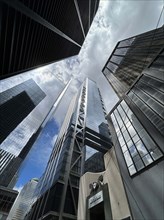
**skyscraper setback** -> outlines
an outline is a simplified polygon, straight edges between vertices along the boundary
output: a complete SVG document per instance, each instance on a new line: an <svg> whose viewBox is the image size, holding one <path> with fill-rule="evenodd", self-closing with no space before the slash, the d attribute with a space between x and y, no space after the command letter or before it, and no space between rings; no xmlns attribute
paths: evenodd
<svg viewBox="0 0 164 220"><path fill-rule="evenodd" d="M76 97L73 98L69 107L64 121L52 152L46 169L38 184L39 190L39 197L29 214L31 219L37 219L41 218L46 219L52 217L62 219L63 217L72 219L76 218L77 212L79 182L79 180L81 175L90 170L89 166L84 167L89 159L95 165L91 167L91 171L102 171L104 167L104 163L94 163L94 160L96 160L97 156L91 156L100 152L104 153L113 146L112 144L107 124L105 118L105 110L100 93L94 82L90 80L86 79ZM88 149L89 147L93 149L88 155Z"/></svg>
<svg viewBox="0 0 164 220"><path fill-rule="evenodd" d="M27 1L19 0L12 1L8 0L1 0L0 3L1 18L0 23L1 27L0 40L0 58L1 62L0 67L0 75L4 77L17 74L20 72L30 70L28 69L34 68L78 54L88 32L99 5L99 0L70 0L72 1L64 0L51 0L43 1L31 0Z"/></svg>

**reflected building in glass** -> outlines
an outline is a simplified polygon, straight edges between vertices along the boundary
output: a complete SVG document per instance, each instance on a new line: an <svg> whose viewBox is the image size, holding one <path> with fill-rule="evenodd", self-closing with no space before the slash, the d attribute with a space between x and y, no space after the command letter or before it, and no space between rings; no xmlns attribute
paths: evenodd
<svg viewBox="0 0 164 220"><path fill-rule="evenodd" d="M117 64L117 67L111 75L115 77L120 84L117 88L113 82L113 87L119 96L122 97L116 105L110 112L107 117L112 135L116 153L122 176L125 183L125 187L131 210L134 219L163 219L163 186L164 182L163 177L164 135L164 79L164 64L163 60L164 54L164 34L164 27L163 27L130 39L134 39L130 43L131 47L136 51L136 55L131 53L131 49L128 49L126 53L121 58L120 64ZM129 64L126 67L127 73L122 78L119 78L121 72L124 72L125 63ZM111 79L107 71L109 71L107 66L102 70L107 72L106 77L112 83ZM130 40L118 42L118 45L123 45L124 42L126 43ZM112 54L111 58L116 55L112 55L120 48L116 48ZM143 45L151 45L149 49ZM139 57L141 63L141 67L140 65L137 57ZM137 51L143 52L138 54ZM139 39L143 39L140 43ZM141 51L141 46L144 46ZM127 83L129 79L129 84Z"/></svg>
<svg viewBox="0 0 164 220"><path fill-rule="evenodd" d="M102 71L107 80L110 84L118 96L121 97L126 93L142 73L142 72L147 66L156 56L161 48L163 47L164 43L164 25L162 27L130 38L120 41L117 44L105 65Z"/></svg>
<svg viewBox="0 0 164 220"><path fill-rule="evenodd" d="M52 75L49 79L50 81L58 83L58 88L54 88L53 85L49 84L51 82L41 82L39 78L30 79L31 76L27 74L26 77L14 77L1 81L1 90L0 113L0 122L1 120L0 129L1 136L0 140L1 144L0 151L1 160L0 158L0 185L7 187L13 187L14 183L16 180L15 176L22 162L25 158L33 145L40 132L42 128L42 124L52 108L57 98L64 87L64 84L58 80Z"/></svg>
<svg viewBox="0 0 164 220"><path fill-rule="evenodd" d="M27 219L52 219L50 218L59 219L76 219L77 217L78 198L79 188L79 182L81 175L88 171L99 172L104 170L104 163L97 163L97 159L98 161L106 151L112 147L111 137L109 131L105 118L106 114L104 105L99 90L94 82L88 79L86 79L78 93L72 100L69 107L52 152L45 171L38 184L37 191L38 200L33 206L30 213L28 214ZM91 166L87 165L91 163Z"/></svg>

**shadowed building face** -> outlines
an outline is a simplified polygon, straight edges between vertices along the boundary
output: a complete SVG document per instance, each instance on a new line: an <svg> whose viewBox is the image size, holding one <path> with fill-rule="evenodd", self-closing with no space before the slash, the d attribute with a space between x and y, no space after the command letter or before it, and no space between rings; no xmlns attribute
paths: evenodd
<svg viewBox="0 0 164 220"><path fill-rule="evenodd" d="M88 32L92 21L98 8L99 0L70 0L72 1L64 0L46 0L48 1L40 0L41 1L33 0L26 1L20 0L11 1L7 0L2 0L0 3L1 18L0 23L1 27L0 42L1 51L0 52L0 60L2 61L0 65L0 74L3 78L8 76L17 74L23 71L57 61L78 54Z"/></svg>

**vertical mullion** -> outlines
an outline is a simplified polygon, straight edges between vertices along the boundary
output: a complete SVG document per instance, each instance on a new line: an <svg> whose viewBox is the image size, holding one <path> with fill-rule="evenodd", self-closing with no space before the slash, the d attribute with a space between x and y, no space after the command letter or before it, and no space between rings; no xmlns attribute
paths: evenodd
<svg viewBox="0 0 164 220"><path fill-rule="evenodd" d="M144 145L144 146L148 153L149 155L149 152L146 147L141 138L137 131L131 122L128 115L126 113L122 107L122 105L120 105L124 112L130 123L130 124L134 129L136 133L139 137L140 138L139 141L141 141ZM128 129L125 124L123 120L123 122L125 127L128 133L131 138L131 140L133 144L134 145L137 152L140 157L140 158L144 165L145 168L146 166L139 152L139 151L136 146L128 130ZM130 156L131 154L129 150L128 149ZM120 116L121 118L121 115L119 112ZM143 155L145 156L148 154ZM133 161L133 158L131 155L132 158Z"/></svg>
<svg viewBox="0 0 164 220"><path fill-rule="evenodd" d="M23 33L21 46L20 50L19 59L18 66L18 70L22 69L20 68L21 66L20 67L22 58L22 52L24 48L24 42L26 30L27 23L27 19L29 18L25 17L25 23Z"/></svg>
<svg viewBox="0 0 164 220"><path fill-rule="evenodd" d="M24 65L25 69L28 68L29 61L29 57L31 49L33 37L34 31L34 23L32 23L34 21L30 18L30 26L29 27L31 35L30 34L31 41L30 39L29 46L27 51L27 55L25 56L26 60L25 67ZM32 11L34 8L35 1L33 0ZM31 23L32 24L32 28L31 25ZM29 3L30 5L30 0Z"/></svg>
<svg viewBox="0 0 164 220"><path fill-rule="evenodd" d="M12 54L13 56L13 48L14 44L15 40L14 42L15 33L16 21L17 11L13 11L15 12L14 18L14 22L12 36L11 48L10 53L9 64L8 68L8 72L10 72L11 68L12 56L13 58Z"/></svg>
<svg viewBox="0 0 164 220"><path fill-rule="evenodd" d="M128 149L127 143L121 130L121 128L119 124L116 116L114 112L114 116L116 121L119 128L119 132L120 132L122 136L124 141L127 148L127 150L133 163L132 165L135 167L136 171L137 173L138 171L136 167L135 163L132 156L131 157L131 153L129 151L129 147ZM124 152L122 151L122 147L121 147L121 151L123 155L127 168L130 175L131 177L131 175L129 171L129 166L127 164L124 154L126 151ZM125 127L124 122L122 116L121 119L123 123L123 124ZM119 117L120 116L119 112L116 108L118 115L119 113ZM117 138L119 142L118 135L117 137ZM120 142L118 143L121 145ZM126 116L125 119L127 116L126 114ZM129 136L131 137L130 134ZM116 134L117 136L117 133Z"/></svg>
<svg viewBox="0 0 164 220"><path fill-rule="evenodd" d="M44 46L42 45L45 45L45 42L47 38L46 34L44 34L44 38L42 38L43 40L41 42L42 47L43 46L41 51L41 48L38 52L40 51L40 54L42 58L41 61L44 66L44 56L43 52L44 48L43 50ZM44 28L46 32L47 31L49 30L49 29L45 27L42 26L42 35L44 32ZM43 2L42 0L42 4L40 10L42 10L43 6L44 8ZM42 17L44 18L45 12L44 10Z"/></svg>
<svg viewBox="0 0 164 220"><path fill-rule="evenodd" d="M29 60L30 58L29 57L31 53L32 41L33 41L34 29L34 22L31 29L31 37L30 35L31 39L29 45L27 54L26 59L25 69L26 68L28 68L29 64ZM31 24L33 21L32 22L30 18Z"/></svg>
<svg viewBox="0 0 164 220"><path fill-rule="evenodd" d="M27 46L30 46L28 45L29 39L30 35L29 37L31 26L31 20L30 18L28 26L28 30L26 38L26 43L24 48L24 52L22 58L22 67L26 66L25 65L25 60L27 52ZM29 48L28 47L28 49L29 49Z"/></svg>
<svg viewBox="0 0 164 220"><path fill-rule="evenodd" d="M34 24L34 29L33 36L32 40L31 49L29 60L29 63L30 67L33 67L34 62L33 59L34 59L33 55L35 50L35 46L37 38L37 33L39 24L35 23Z"/></svg>
<svg viewBox="0 0 164 220"><path fill-rule="evenodd" d="M6 24L5 37L4 42L3 55L2 68L2 76L4 72L5 58L5 53L6 49L5 51L6 45L7 34L8 30L7 32L8 28L8 24L9 14L9 6L7 6L7 17Z"/></svg>
<svg viewBox="0 0 164 220"><path fill-rule="evenodd" d="M91 10L91 0L89 0L89 13L88 18L89 16L88 23L88 30L89 30L91 23L90 25L91 21L90 23Z"/></svg>
<svg viewBox="0 0 164 220"><path fill-rule="evenodd" d="M94 9L93 18L95 16L96 12L97 0L95 0L95 4Z"/></svg>
<svg viewBox="0 0 164 220"><path fill-rule="evenodd" d="M40 28L42 30L43 28L44 27L39 24L38 25L38 29L36 30L38 30L36 34L37 38L37 42L35 46L36 50L34 51L33 58L33 63L36 67L37 63L37 56L36 55L38 54L39 46L40 39L42 38L42 33L41 35ZM37 4L36 10L36 14L39 9L39 4ZM43 3L43 1L41 6L42 8Z"/></svg>
<svg viewBox="0 0 164 220"><path fill-rule="evenodd" d="M17 38L16 46L15 51L15 58L13 64L13 71L15 71L16 65L17 56L18 46L19 38L21 26L22 17L22 13L20 13L20 15L19 28Z"/></svg>

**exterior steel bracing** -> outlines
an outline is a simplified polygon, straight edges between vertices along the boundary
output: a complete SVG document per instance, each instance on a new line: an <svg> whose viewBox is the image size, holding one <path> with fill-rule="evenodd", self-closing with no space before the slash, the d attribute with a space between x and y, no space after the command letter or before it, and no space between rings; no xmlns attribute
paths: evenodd
<svg viewBox="0 0 164 220"><path fill-rule="evenodd" d="M39 189L39 197L36 203L34 204L32 209L27 218L32 220L37 219L51 219L52 215L56 219L62 220L63 219L76 219L77 213L79 183L81 175L86 171L89 171L89 166L84 167L88 160L89 161L93 162L94 158L98 158L97 156L86 159L87 151L88 146L99 151L103 153L107 151L112 145L109 133L108 128L104 126L105 122L105 116L101 98L98 90L96 87L95 83L87 79L84 83L76 98L73 99L71 103L54 147L44 174L40 180L38 185ZM91 122L89 118L91 117L89 108L92 103L88 103L88 100L96 103L101 106L101 112L93 113L94 116L97 117L97 121L104 121L103 126L98 124L90 124ZM100 171L98 168L100 164L97 164L97 167L92 166L92 171ZM90 88L95 89L95 93L91 94ZM95 129L100 129L99 134ZM92 126L96 126L95 127L91 129ZM102 164L101 170L104 165ZM87 122L89 127L87 127Z"/></svg>

